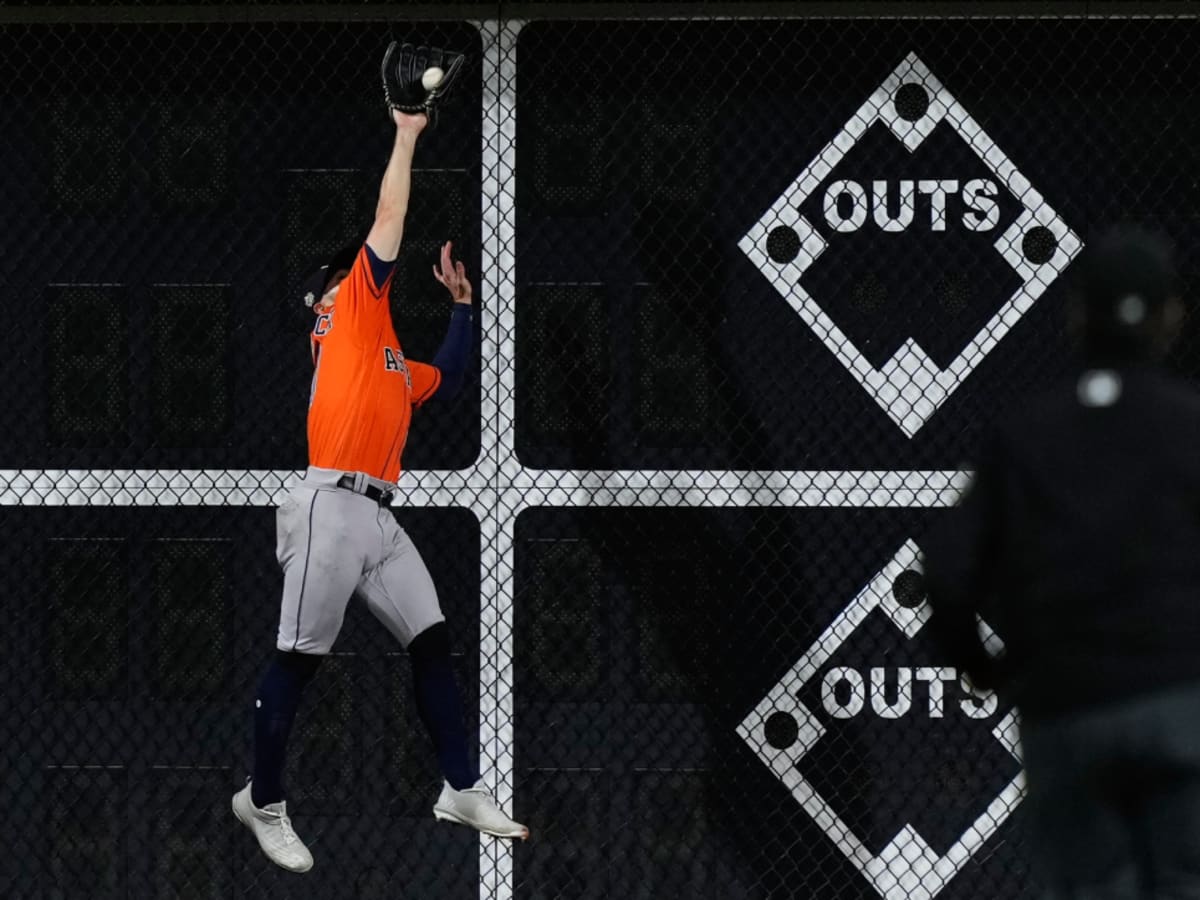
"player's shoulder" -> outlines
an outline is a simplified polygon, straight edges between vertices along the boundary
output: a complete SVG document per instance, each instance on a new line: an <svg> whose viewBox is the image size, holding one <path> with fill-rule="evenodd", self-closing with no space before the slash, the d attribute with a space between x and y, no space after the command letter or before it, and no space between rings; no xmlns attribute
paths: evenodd
<svg viewBox="0 0 1200 900"><path fill-rule="evenodd" d="M1046 446L1058 444L1077 429L1077 419L1081 406L1079 399L1079 375L1059 378L1042 389L1016 400L999 412L988 429L989 444L997 451L997 455L1023 456L1031 452L1037 456Z"/></svg>
<svg viewBox="0 0 1200 900"><path fill-rule="evenodd" d="M369 243L364 241L355 260L353 274L357 287L376 299L385 299L390 293L392 277L397 264L397 258L383 259Z"/></svg>
<svg viewBox="0 0 1200 900"><path fill-rule="evenodd" d="M388 309L388 295L390 287L390 273L382 280L374 270L369 249L365 243L360 246L347 275L339 287L335 310L340 311L343 321L348 318L356 320L366 318L373 322Z"/></svg>
<svg viewBox="0 0 1200 900"><path fill-rule="evenodd" d="M347 283L359 283L364 275L366 275L369 269L366 244L360 244L356 253L350 270L346 280Z"/></svg>
<svg viewBox="0 0 1200 900"><path fill-rule="evenodd" d="M1172 374L1164 370L1151 370L1145 373L1144 380L1147 392L1161 403L1183 414L1200 418L1200 389L1191 381Z"/></svg>
<svg viewBox="0 0 1200 900"><path fill-rule="evenodd" d="M1200 426L1200 389L1190 381L1177 377L1158 366L1134 366L1114 369L1092 369L1074 373L1014 405L997 419L996 430L1002 434L1018 440L1034 434L1052 434L1072 427L1087 410L1112 409L1108 419L1117 428L1123 420L1143 422L1148 418L1163 417L1179 422Z"/></svg>

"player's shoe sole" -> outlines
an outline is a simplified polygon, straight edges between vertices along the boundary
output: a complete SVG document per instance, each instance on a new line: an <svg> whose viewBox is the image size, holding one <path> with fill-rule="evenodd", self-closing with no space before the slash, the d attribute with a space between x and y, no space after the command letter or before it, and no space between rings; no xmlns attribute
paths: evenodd
<svg viewBox="0 0 1200 900"><path fill-rule="evenodd" d="M503 830L480 825L452 812L445 812L435 808L434 813L436 819L464 825L474 828L483 833L502 838L527 840L529 836L529 830L524 826L515 829Z"/></svg>
<svg viewBox="0 0 1200 900"><path fill-rule="evenodd" d="M306 846L292 830L285 803L269 804L264 810L255 807L251 798L251 788L249 780L245 787L232 797L232 810L236 818L252 832L264 854L275 864L289 871L299 873L306 872L313 867L313 858Z"/></svg>

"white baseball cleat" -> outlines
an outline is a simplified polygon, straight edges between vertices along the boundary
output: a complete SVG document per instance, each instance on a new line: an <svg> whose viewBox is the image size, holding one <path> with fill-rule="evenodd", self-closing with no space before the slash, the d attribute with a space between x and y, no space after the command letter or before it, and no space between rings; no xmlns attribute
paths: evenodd
<svg viewBox="0 0 1200 900"><path fill-rule="evenodd" d="M512 820L499 809L481 778L472 787L459 791L445 783L433 810L436 819L455 822L470 826L484 833L498 837L527 839L530 831L525 826Z"/></svg>
<svg viewBox="0 0 1200 900"><path fill-rule="evenodd" d="M286 812L286 801L272 803L261 809L254 806L251 795L251 785L248 779L246 786L232 797L232 808L236 817L253 832L262 850L270 860L285 869L295 872L306 872L313 867L313 856L293 830Z"/></svg>

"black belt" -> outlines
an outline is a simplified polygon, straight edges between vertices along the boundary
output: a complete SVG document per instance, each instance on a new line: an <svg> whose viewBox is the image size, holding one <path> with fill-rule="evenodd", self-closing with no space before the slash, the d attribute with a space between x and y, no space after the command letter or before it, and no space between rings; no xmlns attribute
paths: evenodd
<svg viewBox="0 0 1200 900"><path fill-rule="evenodd" d="M394 496L393 491L383 489L367 483L361 492L355 490L355 477L350 474L344 474L337 483L337 487L353 491L359 493L376 502L381 506L389 506Z"/></svg>

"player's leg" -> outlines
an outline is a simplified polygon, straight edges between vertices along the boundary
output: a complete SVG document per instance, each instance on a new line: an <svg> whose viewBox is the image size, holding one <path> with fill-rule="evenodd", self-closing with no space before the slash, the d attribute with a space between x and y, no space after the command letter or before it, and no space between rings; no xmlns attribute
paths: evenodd
<svg viewBox="0 0 1200 900"><path fill-rule="evenodd" d="M387 551L379 565L367 572L358 588L371 611L409 652L417 711L433 742L446 783L433 812L438 818L456 821L502 837L528 837L528 830L501 812L490 795L470 757L461 694L453 673L449 632L437 598L436 589L416 547L387 511L381 511L381 523L387 539Z"/></svg>
<svg viewBox="0 0 1200 900"><path fill-rule="evenodd" d="M421 631L408 645L416 706L420 717L433 742L440 768L447 782L457 790L471 789L479 780L480 774L470 755L461 692L452 668L451 649L448 625L441 621Z"/></svg>
<svg viewBox="0 0 1200 900"><path fill-rule="evenodd" d="M459 789L474 786L480 775L470 760L461 695L453 673L448 630L438 602L435 586L416 548L402 529L388 529L388 551L379 564L365 574L359 585L359 591L371 611L409 652L417 711L433 742L441 770L448 783Z"/></svg>
<svg viewBox="0 0 1200 900"><path fill-rule="evenodd" d="M342 491L324 491L300 486L292 494L292 502L281 506L277 520L277 554L284 578L276 654L262 678L255 701L256 742L253 798L258 806L284 800L282 776L287 740L302 694L315 673L321 659L329 653L341 629L347 605L362 571L363 557L361 538L378 540L375 536L357 534L373 524L369 517L355 516L354 504L362 499Z"/></svg>
<svg viewBox="0 0 1200 900"><path fill-rule="evenodd" d="M277 864L292 871L305 872L314 865L311 854L293 830L284 798L282 775L286 761L287 742L304 689L315 674L323 656L277 651L257 687L255 704L254 775L233 799L233 810L238 819L252 831L267 857Z"/></svg>
<svg viewBox="0 0 1200 900"><path fill-rule="evenodd" d="M277 650L258 684L255 703L255 754L251 796L257 808L284 801L283 774L286 761L287 744L303 693L313 678L323 658L319 655Z"/></svg>
<svg viewBox="0 0 1200 900"><path fill-rule="evenodd" d="M1028 786L1026 805L1031 849L1045 900L1133 900L1141 896L1138 868L1126 809L1113 785L1118 776L1120 735L1103 714L1083 718L1045 723L1022 723L1022 741Z"/></svg>
<svg viewBox="0 0 1200 900"><path fill-rule="evenodd" d="M336 491L319 491L302 485L293 490L277 512L277 555L285 577L276 652L257 686L254 714L255 726L254 769L250 782L234 799L234 812L251 829L269 859L292 871L305 871L313 865L311 856L293 830L287 812L283 780L289 735L305 690L340 632L346 606L362 570L361 536L379 541L372 517L354 516L354 495ZM364 524L375 530L375 536L359 535Z"/></svg>
<svg viewBox="0 0 1200 900"><path fill-rule="evenodd" d="M1146 700L1142 714L1134 725L1138 737L1135 757L1141 770L1135 797L1138 811L1135 823L1135 839L1142 862L1144 894L1162 900L1200 900L1200 686L1187 685Z"/></svg>

